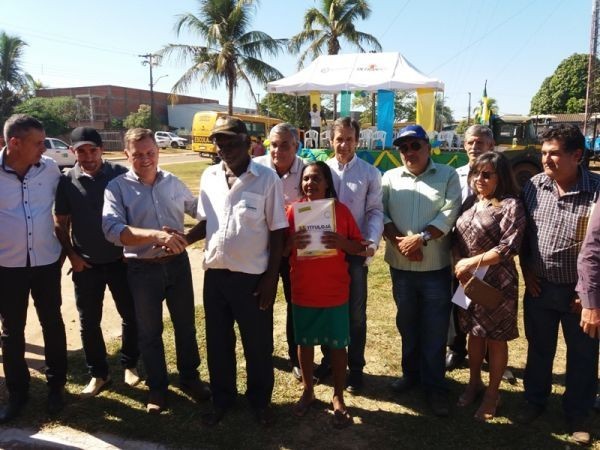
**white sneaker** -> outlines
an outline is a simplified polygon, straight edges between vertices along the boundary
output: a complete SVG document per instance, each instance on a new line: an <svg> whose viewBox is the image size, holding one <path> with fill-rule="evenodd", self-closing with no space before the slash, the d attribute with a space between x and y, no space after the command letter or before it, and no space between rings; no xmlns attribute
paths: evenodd
<svg viewBox="0 0 600 450"><path fill-rule="evenodd" d="M135 386L140 383L141 379L138 373L136 368L135 367L133 368L125 368L124 373L124 382L128 385L132 387Z"/></svg>
<svg viewBox="0 0 600 450"><path fill-rule="evenodd" d="M112 380L108 375L106 379L96 377L92 377L90 381L86 387L81 391L80 396L82 398L88 398L93 397L97 395L110 384Z"/></svg>

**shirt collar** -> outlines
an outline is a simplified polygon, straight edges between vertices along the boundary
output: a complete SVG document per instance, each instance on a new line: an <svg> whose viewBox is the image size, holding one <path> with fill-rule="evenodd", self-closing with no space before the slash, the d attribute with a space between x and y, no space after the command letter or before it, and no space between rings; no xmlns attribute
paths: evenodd
<svg viewBox="0 0 600 450"><path fill-rule="evenodd" d="M355 152L353 156L353 157L348 163L344 164L340 163L334 155L334 158L336 158L336 162L340 171L347 169L349 169L354 165L355 165L358 158Z"/></svg>
<svg viewBox="0 0 600 450"><path fill-rule="evenodd" d="M103 160L101 168L99 172L94 176L92 176L84 172L78 162L74 165L72 171L73 169L74 176L77 178L85 177L94 179L99 177L100 176L106 176L108 171L108 169L107 165L104 160Z"/></svg>
<svg viewBox="0 0 600 450"><path fill-rule="evenodd" d="M133 170L134 169L130 169L129 171L125 173L125 177L131 180L144 184L142 181ZM156 184L156 183L164 178L164 172L158 166L157 170L157 174L156 177L154 184Z"/></svg>
<svg viewBox="0 0 600 450"><path fill-rule="evenodd" d="M5 172L10 173L16 174L16 173L12 168L12 167L6 165L6 159L5 161L6 151L7 147L5 146L0 152L0 166ZM46 164L43 157L42 157L39 162L34 164L28 167L28 173L32 166L38 168L45 165Z"/></svg>
<svg viewBox="0 0 600 450"><path fill-rule="evenodd" d="M427 165L424 171L419 175L415 175L410 172L404 165L400 166L401 171L402 171L401 175L403 176L407 176L415 178L420 177L422 177L430 172L434 174L437 170L437 168L435 164L431 158L430 157Z"/></svg>
<svg viewBox="0 0 600 450"><path fill-rule="evenodd" d="M566 194L577 194L581 192L595 192L594 186L592 186L588 170L581 167L578 167L578 175L577 180L575 184ZM552 191L556 190L556 186L553 179L543 173L538 182L538 186L544 189Z"/></svg>

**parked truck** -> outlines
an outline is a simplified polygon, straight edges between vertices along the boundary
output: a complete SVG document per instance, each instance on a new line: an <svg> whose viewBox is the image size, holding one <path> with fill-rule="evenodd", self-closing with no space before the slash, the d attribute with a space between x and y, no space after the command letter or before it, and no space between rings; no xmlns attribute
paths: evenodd
<svg viewBox="0 0 600 450"><path fill-rule="evenodd" d="M541 146L534 123L532 118L528 116L514 115L505 115L503 116L493 116L491 126L496 144L496 150L504 153L510 160L517 183L522 187L529 178L542 171L541 156Z"/></svg>

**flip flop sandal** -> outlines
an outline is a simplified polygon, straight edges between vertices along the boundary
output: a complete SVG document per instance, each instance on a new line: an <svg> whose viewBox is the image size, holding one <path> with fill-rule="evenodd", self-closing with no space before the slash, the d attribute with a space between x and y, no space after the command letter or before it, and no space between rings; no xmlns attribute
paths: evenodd
<svg viewBox="0 0 600 450"><path fill-rule="evenodd" d="M338 429L342 429L347 427L352 424L353 424L353 420L351 416L347 410L335 410L333 416L333 424L334 428Z"/></svg>

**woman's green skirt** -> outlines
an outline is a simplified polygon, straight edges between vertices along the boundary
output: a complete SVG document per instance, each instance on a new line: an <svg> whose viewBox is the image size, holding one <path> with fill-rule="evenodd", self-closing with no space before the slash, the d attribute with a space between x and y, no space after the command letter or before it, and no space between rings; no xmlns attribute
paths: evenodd
<svg viewBox="0 0 600 450"><path fill-rule="evenodd" d="M349 334L349 312L348 301L345 304L333 307L324 307L320 308L299 306L294 304L292 310L295 340L298 345L307 346L325 345L334 349L339 349L347 347L350 341Z"/></svg>

